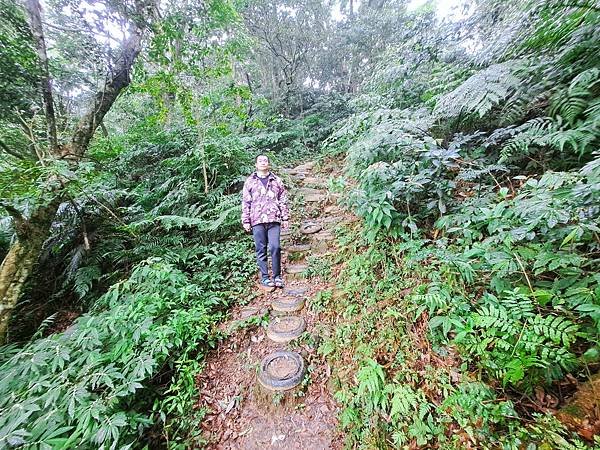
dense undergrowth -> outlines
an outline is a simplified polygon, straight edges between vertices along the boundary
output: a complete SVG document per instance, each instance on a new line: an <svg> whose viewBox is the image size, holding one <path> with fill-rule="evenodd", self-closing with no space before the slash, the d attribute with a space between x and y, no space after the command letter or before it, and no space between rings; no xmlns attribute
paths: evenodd
<svg viewBox="0 0 600 450"><path fill-rule="evenodd" d="M340 251L332 260L341 265L336 289L320 293L310 304L339 321L332 335L321 344L320 352L336 362L336 397L344 409L340 417L348 448L582 448L587 446L549 414L600 367L600 279L598 275L600 198L598 9L591 1L517 1L477 0L460 23L439 22L430 3L410 13L403 2L363 2L360 12L331 28L302 14L323 9L323 2L299 2L301 14L289 14L289 5L262 10L217 0L178 7L154 21L130 89L117 100L81 161L42 157L48 139L39 96L39 74L25 12L5 1L0 31L5 41L1 70L10 69L14 85L1 84L0 158L0 258L15 244L15 211L25 217L60 193L61 202L36 267L11 318L9 341L0 354L0 447L57 448L185 448L202 443L197 430L204 411L195 409L195 376L202 370L203 356L221 338L215 327L233 303L245 297L254 271L250 238L239 230L239 191L257 153L269 153L275 170L321 153L344 159L345 175L329 184L364 221L338 231ZM76 69L87 65L90 38L69 22L75 15L49 16L61 61L51 64L64 138L77 122L87 95L72 94L88 81ZM243 21L257 26L256 13L276 12L272 22L250 38ZM329 261L313 258L307 275L339 274ZM298 19L297 36L285 24ZM56 31L80 33L78 41Z"/></svg>
<svg viewBox="0 0 600 450"><path fill-rule="evenodd" d="M598 11L590 7L540 2L530 9L530 22L511 27L510 45L493 32L487 46L459 64L434 59L411 67L407 60L385 60L353 104L357 113L342 121L327 142L329 154L345 156L346 181L340 180L346 204L365 220L359 229L341 230L342 270L327 305L344 319L320 350L339 364L337 399L345 406L341 418L349 447L372 448L428 447L449 448L583 448L587 446L548 413L561 406L573 389L568 379L586 380L599 369L600 305L599 256L600 179L598 95L600 91L597 46ZM511 16L509 11L496 22L496 32L506 31ZM580 435L594 440L583 428ZM401 46L394 55L409 51Z"/></svg>
<svg viewBox="0 0 600 450"><path fill-rule="evenodd" d="M281 145L280 153L272 153L274 165L295 160L311 152L311 133L324 133L316 126L303 134L304 123L281 119L268 128L260 128L244 135L219 128L215 133L215 146L208 161L210 186L207 195L202 175L202 154L197 149L195 129L183 126L170 130L155 126L152 115L133 126L127 134L111 139L99 139L91 150L92 157L102 158L102 170L91 171L86 184L77 192L76 207L84 216L67 204L62 213L63 224L55 229L51 239L56 243L47 256L49 263L38 268L39 283L32 285L32 296L48 287L43 278L50 277L56 286L43 311L67 307L77 319L58 328L54 321L64 313L64 308L36 325L26 302L13 322L13 339L25 339L34 332L33 339L3 348L0 381L2 415L0 439L4 446L32 445L38 448L116 448L164 445L181 449L201 441L197 426L204 413L196 408L196 377L202 369L203 357L221 337L214 326L226 316L229 307L247 297L256 271L251 240L239 227L241 183L252 166L254 153ZM83 222L87 227L88 248L77 231ZM318 104L316 113L307 115L307 121L319 122ZM283 124L297 127L284 133L277 131ZM229 130L238 128L234 120Z"/></svg>

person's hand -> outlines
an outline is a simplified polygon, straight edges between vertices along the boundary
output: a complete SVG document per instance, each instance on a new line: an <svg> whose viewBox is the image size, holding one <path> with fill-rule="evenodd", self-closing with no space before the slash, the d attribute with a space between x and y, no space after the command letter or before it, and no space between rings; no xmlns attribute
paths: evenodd
<svg viewBox="0 0 600 450"><path fill-rule="evenodd" d="M251 228L250 224L246 223L245 224L244 222L243 227L246 232L250 232Z"/></svg>
<svg viewBox="0 0 600 450"><path fill-rule="evenodd" d="M285 230L289 228L289 221L282 221L282 229Z"/></svg>

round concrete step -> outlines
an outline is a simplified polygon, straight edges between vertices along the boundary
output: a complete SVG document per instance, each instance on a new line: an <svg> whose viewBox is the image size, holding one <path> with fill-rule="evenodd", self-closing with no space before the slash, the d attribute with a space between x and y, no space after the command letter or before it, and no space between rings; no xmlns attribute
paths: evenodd
<svg viewBox="0 0 600 450"><path fill-rule="evenodd" d="M261 361L258 377L259 383L265 388L272 391L285 391L293 388L301 383L305 373L305 365L303 359L298 353L286 351L277 351L267 356Z"/></svg>
<svg viewBox="0 0 600 450"><path fill-rule="evenodd" d="M329 231L322 231L312 235L311 238L317 241L330 241L335 239L335 236Z"/></svg>
<svg viewBox="0 0 600 450"><path fill-rule="evenodd" d="M267 328L267 337L277 343L286 343L300 336L306 330L306 323L303 317L297 316L282 316L273 318L268 327Z"/></svg>
<svg viewBox="0 0 600 450"><path fill-rule="evenodd" d="M247 319L251 317L260 317L264 315L269 311L266 307L261 307L245 306L247 307L243 307L240 311L240 319L245 320L243 319Z"/></svg>
<svg viewBox="0 0 600 450"><path fill-rule="evenodd" d="M284 294L290 296L304 296L308 293L309 289L308 286L292 286L294 287L289 287L284 289Z"/></svg>
<svg viewBox="0 0 600 450"><path fill-rule="evenodd" d="M312 203L318 203L323 202L327 200L327 196L323 194L305 194L303 199L307 202Z"/></svg>
<svg viewBox="0 0 600 450"><path fill-rule="evenodd" d="M304 307L305 301L303 297L297 296L290 296L279 298L274 300L271 305L273 310L279 312L288 313L295 312L300 310Z"/></svg>
<svg viewBox="0 0 600 450"><path fill-rule="evenodd" d="M322 188L326 187L327 181L319 178L307 176L303 178L302 183L305 186L309 187L314 186L312 187Z"/></svg>
<svg viewBox="0 0 600 450"><path fill-rule="evenodd" d="M304 187L306 188L302 188L298 189L298 192L303 195L321 195L325 194L325 191L321 189L310 188Z"/></svg>
<svg viewBox="0 0 600 450"><path fill-rule="evenodd" d="M290 253L303 253L308 252L312 249L311 248L310 244L298 244L294 245L286 246L285 250Z"/></svg>

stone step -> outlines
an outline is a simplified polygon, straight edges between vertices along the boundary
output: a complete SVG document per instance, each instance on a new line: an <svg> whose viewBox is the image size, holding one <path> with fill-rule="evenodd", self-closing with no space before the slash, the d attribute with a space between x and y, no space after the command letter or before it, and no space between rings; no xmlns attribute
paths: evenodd
<svg viewBox="0 0 600 450"><path fill-rule="evenodd" d="M324 230L319 232L312 235L311 238L312 239L316 241L330 241L335 240L335 236L334 235L331 231Z"/></svg>
<svg viewBox="0 0 600 450"><path fill-rule="evenodd" d="M323 209L323 213L328 215L335 214L343 213L343 211L341 207L337 205L328 205Z"/></svg>
<svg viewBox="0 0 600 450"><path fill-rule="evenodd" d="M302 381L304 377L306 369L304 360L298 353L280 350L268 355L262 360L259 368L258 379L260 385L270 391L284 391L289 390L299 385Z"/></svg>
<svg viewBox="0 0 600 450"><path fill-rule="evenodd" d="M304 176L302 180L302 184L307 187L325 188L327 185L327 181L319 178L307 176Z"/></svg>
<svg viewBox="0 0 600 450"><path fill-rule="evenodd" d="M296 286L292 286L284 288L284 294L290 296L305 296L309 291L309 286L297 285Z"/></svg>
<svg viewBox="0 0 600 450"><path fill-rule="evenodd" d="M288 296L275 299L272 303L271 306L274 311L282 313L289 313L299 311L304 308L305 301L304 297L298 296Z"/></svg>
<svg viewBox="0 0 600 450"><path fill-rule="evenodd" d="M340 223L344 218L343 216L329 216L325 217L320 220L324 225L328 225Z"/></svg>
<svg viewBox="0 0 600 450"><path fill-rule="evenodd" d="M304 253L308 252L312 249L311 248L310 244L296 244L294 245L286 246L284 250L288 252L289 253Z"/></svg>
<svg viewBox="0 0 600 450"><path fill-rule="evenodd" d="M240 319L242 320L247 319L251 317L261 317L266 314L268 313L268 309L266 307L262 307L246 306L247 307L243 307L240 311Z"/></svg>
<svg viewBox="0 0 600 450"><path fill-rule="evenodd" d="M303 234L313 234L318 232L322 230L323 226L317 222L312 221L308 221L303 223L302 223L300 227L300 232Z"/></svg>
<svg viewBox="0 0 600 450"><path fill-rule="evenodd" d="M299 337L306 329L306 322L301 316L286 316L274 317L267 328L267 337L277 343L286 343Z"/></svg>
<svg viewBox="0 0 600 450"><path fill-rule="evenodd" d="M311 161L307 162L297 166L291 170L302 171L310 171L313 169L316 164L314 161Z"/></svg>
<svg viewBox="0 0 600 450"><path fill-rule="evenodd" d="M308 268L308 264L289 264L291 265L287 265L285 269L286 273L291 274L299 274L303 272Z"/></svg>
<svg viewBox="0 0 600 450"><path fill-rule="evenodd" d="M327 200L327 196L322 194L307 194L309 195L304 195L304 200L307 202L314 203L318 203L323 202Z"/></svg>
<svg viewBox="0 0 600 450"><path fill-rule="evenodd" d="M298 192L303 195L323 195L327 192L322 189L304 187L299 189L298 188Z"/></svg>

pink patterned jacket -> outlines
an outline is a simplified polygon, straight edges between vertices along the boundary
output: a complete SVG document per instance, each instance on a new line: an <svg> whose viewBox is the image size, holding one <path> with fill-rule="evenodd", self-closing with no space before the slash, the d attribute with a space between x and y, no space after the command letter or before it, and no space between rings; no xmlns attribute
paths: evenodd
<svg viewBox="0 0 600 450"><path fill-rule="evenodd" d="M247 178L244 184L242 199L242 214L241 219L243 224L249 224L252 226L263 223L276 222L280 222L289 220L289 213L286 190L281 179L270 172L266 188L258 177L256 172L255 172Z"/></svg>

